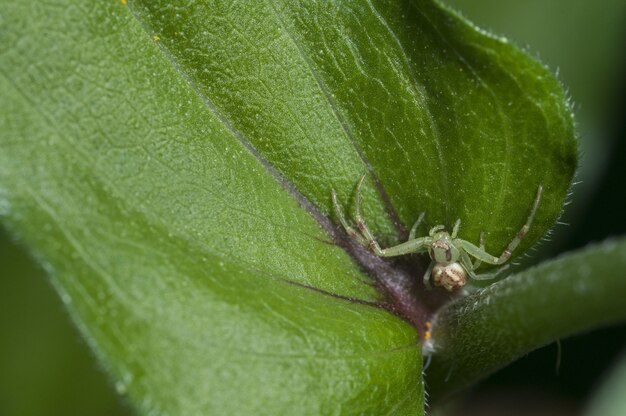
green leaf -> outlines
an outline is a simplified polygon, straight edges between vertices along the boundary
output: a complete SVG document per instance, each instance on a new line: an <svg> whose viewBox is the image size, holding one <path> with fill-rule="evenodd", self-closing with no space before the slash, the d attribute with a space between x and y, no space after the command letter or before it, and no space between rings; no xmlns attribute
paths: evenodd
<svg viewBox="0 0 626 416"><path fill-rule="evenodd" d="M451 224L459 217L465 222L461 234L474 240L485 229L488 248L501 251L524 221L538 185L544 183L547 193L535 227L525 246L544 234L559 213L576 164L571 114L557 83L543 67L500 39L490 38L430 1L406 2L385 1L338 4L333 7L313 2L260 2L254 6L245 3L223 6L196 0L177 7L153 1L134 1L131 8L148 33L158 36L164 51L222 120L293 184L298 190L325 213L330 213L329 187L335 187L346 196L362 172L370 171L392 219L401 222L397 227L410 226L421 211L427 211L431 224ZM371 223L391 240L398 240L373 192L366 192L365 199Z"/></svg>
<svg viewBox="0 0 626 416"><path fill-rule="evenodd" d="M432 1L341 2L334 4L286 2L131 1L127 2L66 0L36 5L10 0L3 6L0 36L0 144L0 206L5 222L45 265L84 336L115 377L118 386L144 414L423 414L423 390L418 330L429 312L410 290L415 277L350 247L330 221L332 187L347 204L352 186L364 171L371 176L364 192L366 219L384 244L400 241L420 211L427 211L430 224L463 221L461 236L475 241L484 228L489 250L502 250L526 218L537 184L547 189L535 223L519 252L543 235L558 216L577 162L571 115L557 81L541 65L501 39L491 38Z"/></svg>
<svg viewBox="0 0 626 416"><path fill-rule="evenodd" d="M581 250L521 272L476 293L452 303L440 310L434 319L433 338L436 351L428 378L431 397L436 401L443 395L482 378L533 350L562 338L591 329L620 322L626 319L626 237Z"/></svg>

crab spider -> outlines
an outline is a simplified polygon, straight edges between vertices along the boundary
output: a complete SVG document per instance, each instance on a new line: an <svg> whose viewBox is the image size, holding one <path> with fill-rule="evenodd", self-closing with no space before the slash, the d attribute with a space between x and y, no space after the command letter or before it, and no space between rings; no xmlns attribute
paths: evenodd
<svg viewBox="0 0 626 416"><path fill-rule="evenodd" d="M423 278L426 287L430 287L430 280L432 275L434 285L443 287L449 291L462 287L466 284L469 277L475 280L487 280L495 278L499 273L508 267L508 264L502 267L494 273L477 275L475 271L482 262L494 265L502 265L510 258L512 253L526 235L531 225L540 202L543 189L542 185L538 186L536 195L526 222L499 257L493 256L484 250L484 235L481 231L479 246L457 237L461 222L460 218L455 222L451 233L446 232L444 225L436 225L430 229L428 236L415 238L415 234L426 213L422 213L410 230L408 241L392 247L382 249L367 226L360 211L361 189L366 175L363 175L357 185L355 197L355 215L356 229L347 222L334 189L332 191L332 198L336 214L342 226L351 237L378 256L385 257L399 256L411 253L428 253L431 260L430 264Z"/></svg>

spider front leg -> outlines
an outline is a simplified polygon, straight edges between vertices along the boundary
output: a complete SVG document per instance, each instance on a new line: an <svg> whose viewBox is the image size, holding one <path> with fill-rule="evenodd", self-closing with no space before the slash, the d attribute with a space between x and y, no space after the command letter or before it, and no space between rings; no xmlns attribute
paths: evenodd
<svg viewBox="0 0 626 416"><path fill-rule="evenodd" d="M512 253L526 235L531 225L540 202L543 189L542 185L539 185L537 191L531 210L526 222L499 257L496 257L486 252L484 248L480 248L469 242L464 240L457 240L463 249L470 255L480 261L495 265L499 265L504 263L511 257Z"/></svg>
<svg viewBox="0 0 626 416"><path fill-rule="evenodd" d="M336 191L332 188L332 199L336 214L338 219L348 235L364 246L368 246L367 240L361 235L351 226L350 226L345 217L342 209L338 201Z"/></svg>
<svg viewBox="0 0 626 416"><path fill-rule="evenodd" d="M457 238L458 232L460 227L461 221L462 220L458 219L457 220L454 225L453 228L451 236L453 239Z"/></svg>
<svg viewBox="0 0 626 416"><path fill-rule="evenodd" d="M367 226L360 212L360 203L361 199L360 195L362 185L366 175L364 174L360 179L357 185L355 197L355 219L358 230L352 227L348 222L338 201L336 191L332 188L332 199L336 214L340 222L350 237L354 239L363 246L369 249L377 255L384 256L384 252L380 247Z"/></svg>
<svg viewBox="0 0 626 416"><path fill-rule="evenodd" d="M382 249L369 229L361 213L361 189L366 175L362 175L357 185L355 195L355 220L358 231L353 228L346 220L337 198L336 192L332 189L332 197L338 219L348 234L358 242L369 249L377 256L386 257L397 256L410 253L421 252L425 252L432 241L431 237L414 238L404 243L386 249ZM422 214L414 226L412 232L417 229L417 227L423 218L424 214Z"/></svg>
<svg viewBox="0 0 626 416"><path fill-rule="evenodd" d="M384 256L383 251L366 224L361 212L360 206L361 202L361 191L364 180L367 175L363 174L357 184L355 195L355 218L356 224L363 237L365 238L367 242L366 246L375 254L379 256Z"/></svg>
<svg viewBox="0 0 626 416"><path fill-rule="evenodd" d="M425 212L422 212L412 227L409 234L409 240L411 240L415 238L415 235L419 226L422 222L425 216Z"/></svg>

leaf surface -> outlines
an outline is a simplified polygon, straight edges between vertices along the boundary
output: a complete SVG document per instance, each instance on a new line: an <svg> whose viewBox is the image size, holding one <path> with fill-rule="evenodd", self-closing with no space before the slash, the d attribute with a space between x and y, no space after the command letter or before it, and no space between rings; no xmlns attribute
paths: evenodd
<svg viewBox="0 0 626 416"><path fill-rule="evenodd" d="M66 0L36 5L10 1L3 6L0 39L0 144L0 207L6 223L45 265L80 329L113 374L120 392L127 393L143 413L180 414L349 414L423 414L420 347L415 327L378 306L388 300L375 283L380 276L369 276L333 239L339 235L331 221L330 189L335 188L347 206L354 183L364 171L370 175L363 195L366 217L383 244L401 241L419 212L427 211L430 225L463 219L462 237L475 240L483 228L487 233L487 249L501 250L524 221L538 183L547 189L535 224L522 249L544 234L557 216L570 183L576 156L571 116L557 82L546 69L504 41L487 36L434 2L286 2L132 1L126 2Z"/></svg>

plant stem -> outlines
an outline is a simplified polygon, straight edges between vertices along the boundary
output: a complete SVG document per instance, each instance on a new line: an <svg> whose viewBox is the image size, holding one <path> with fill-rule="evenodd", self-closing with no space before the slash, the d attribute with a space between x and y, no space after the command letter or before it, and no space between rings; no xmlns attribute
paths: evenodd
<svg viewBox="0 0 626 416"><path fill-rule="evenodd" d="M567 336L626 320L626 238L620 238L574 252L521 272L462 299L452 302L437 313L432 329L435 351L426 381L432 401L483 378L533 350Z"/></svg>

